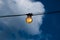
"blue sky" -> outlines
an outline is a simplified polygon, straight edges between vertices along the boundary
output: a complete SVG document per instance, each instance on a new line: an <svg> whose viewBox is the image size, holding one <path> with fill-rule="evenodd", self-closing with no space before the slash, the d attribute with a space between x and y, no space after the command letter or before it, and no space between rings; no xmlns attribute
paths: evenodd
<svg viewBox="0 0 60 40"><path fill-rule="evenodd" d="M60 30L60 19L59 18L60 18L60 15L57 14L51 14L51 15L48 15L48 14L47 15L44 15L44 17L43 17L43 21L38 21L42 19L42 16L37 16L37 17L33 18L35 22L31 24L30 25L28 24L27 26L25 22L24 19L21 19L21 17L14 17L14 18L2 18L0 19L0 29L1 31L0 31L0 40L60 40L60 31L59 31ZM40 8L43 9L42 7L43 7L39 2L42 2L42 4L44 5L45 12L57 11L60 10L60 5L59 5L60 4L60 1L59 0L34 0L33 2L37 2L38 1L38 3L33 6L34 7L35 5L37 5L37 8L35 7L37 10L34 10L34 11L27 11L27 8L26 11L24 10L24 6L22 12L21 11L18 11L19 7L16 10L14 10L16 8L15 6L11 6L11 5L9 5L6 3L7 1L6 0L3 0L4 2L2 3L2 2L0 2L2 6L0 6L0 15L15 14L15 13L18 13L19 14L19 12L22 13L24 12L24 13L27 13L27 12L33 12L33 13L36 13L36 12L44 12L43 10L41 11L41 10L40 11L38 6L40 4ZM22 18L26 18L26 17L22 17ZM15 1L12 2L16 3ZM13 13L13 10L15 13ZM30 30L30 29L33 29L33 30ZM37 18L38 20L35 19ZM17 4L19 4L19 3L17 3ZM8 6L10 6L10 8ZM17 10L18 12L16 12ZM33 27L33 25L35 26ZM23 31L24 29L25 31ZM11 8L14 7L14 8ZM30 9L32 10L31 8ZM22 27L19 27L22 26ZM11 10L11 9L13 9ZM23 22L22 21L23 20ZM8 22L10 22L8 23ZM29 33L31 33L29 34ZM18 2L18 1L17 1ZM9 3L9 2L8 2ZM5 4L4 3L5 3ZM7 4L7 5L6 4ZM13 4L14 5L14 4ZM19 5L18 5L19 6ZM26 7L26 6L25 6ZM27 11L27 12L26 11ZM20 19L19 18L20 18ZM41 23L42 22L42 23ZM39 30L39 31L38 30ZM38 32L37 32L38 31ZM32 35L33 34L33 35ZM34 35L35 34L35 35Z"/></svg>

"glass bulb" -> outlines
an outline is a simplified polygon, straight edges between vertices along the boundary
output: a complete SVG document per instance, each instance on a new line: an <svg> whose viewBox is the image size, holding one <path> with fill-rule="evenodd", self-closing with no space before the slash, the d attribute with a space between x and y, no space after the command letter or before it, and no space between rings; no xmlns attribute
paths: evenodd
<svg viewBox="0 0 60 40"><path fill-rule="evenodd" d="M32 23L33 20L31 16L30 18L29 15L26 19L27 24L28 23Z"/></svg>

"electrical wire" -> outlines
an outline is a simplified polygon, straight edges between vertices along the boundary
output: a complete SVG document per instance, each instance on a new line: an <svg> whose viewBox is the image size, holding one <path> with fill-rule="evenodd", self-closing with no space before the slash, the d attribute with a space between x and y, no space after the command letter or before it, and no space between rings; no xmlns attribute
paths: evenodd
<svg viewBox="0 0 60 40"><path fill-rule="evenodd" d="M29 15L34 16L39 15L50 14L55 14L59 13L60 15L60 11L53 11L51 12L42 13L34 14L32 13L24 14L12 15L8 15L0 16L0 18L11 17L22 16Z"/></svg>

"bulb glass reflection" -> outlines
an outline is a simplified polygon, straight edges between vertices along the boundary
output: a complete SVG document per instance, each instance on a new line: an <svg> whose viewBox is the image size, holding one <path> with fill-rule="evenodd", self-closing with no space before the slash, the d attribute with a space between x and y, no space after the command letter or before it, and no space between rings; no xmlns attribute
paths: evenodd
<svg viewBox="0 0 60 40"><path fill-rule="evenodd" d="M32 23L33 20L31 16L27 16L26 21L26 23Z"/></svg>

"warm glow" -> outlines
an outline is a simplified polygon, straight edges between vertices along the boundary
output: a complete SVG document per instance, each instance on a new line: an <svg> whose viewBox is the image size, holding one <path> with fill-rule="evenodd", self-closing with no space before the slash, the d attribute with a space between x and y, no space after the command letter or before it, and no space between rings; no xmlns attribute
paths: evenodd
<svg viewBox="0 0 60 40"><path fill-rule="evenodd" d="M26 20L27 23L32 23L32 17L27 17Z"/></svg>

